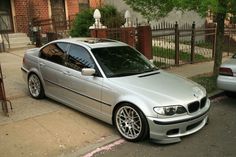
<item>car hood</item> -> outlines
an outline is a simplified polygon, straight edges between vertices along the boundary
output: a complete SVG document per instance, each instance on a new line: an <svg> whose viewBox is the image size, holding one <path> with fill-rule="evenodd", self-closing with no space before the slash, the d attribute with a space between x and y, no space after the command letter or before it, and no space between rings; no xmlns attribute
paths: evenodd
<svg viewBox="0 0 236 157"><path fill-rule="evenodd" d="M121 88L125 88L126 90L127 91L132 93L136 95L140 98L141 97L147 99L152 102L161 106L183 104L198 100L206 95L206 92L204 88L196 83L192 81L173 74L168 73L161 70L158 71L146 74L137 75L124 77L114 78L112 78L109 80Z"/></svg>

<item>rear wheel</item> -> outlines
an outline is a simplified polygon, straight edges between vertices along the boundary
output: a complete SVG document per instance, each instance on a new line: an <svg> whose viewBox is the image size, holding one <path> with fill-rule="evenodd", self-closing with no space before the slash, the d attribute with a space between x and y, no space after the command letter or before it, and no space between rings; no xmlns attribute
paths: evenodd
<svg viewBox="0 0 236 157"><path fill-rule="evenodd" d="M143 113L136 107L134 105L125 103L118 107L116 111L115 110L115 115L114 119L116 127L118 131L121 135L123 137L127 140L133 142L139 141L144 139L147 137L148 131L148 125L145 117Z"/></svg>
<svg viewBox="0 0 236 157"><path fill-rule="evenodd" d="M28 79L28 88L31 96L36 99L40 99L44 97L44 90L41 82L39 78L36 74L33 73L32 75L31 73Z"/></svg>

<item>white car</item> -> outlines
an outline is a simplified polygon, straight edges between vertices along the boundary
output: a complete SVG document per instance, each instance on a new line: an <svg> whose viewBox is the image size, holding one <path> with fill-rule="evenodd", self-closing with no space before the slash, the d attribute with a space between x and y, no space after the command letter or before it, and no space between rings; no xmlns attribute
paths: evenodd
<svg viewBox="0 0 236 157"><path fill-rule="evenodd" d="M236 54L234 55L233 55L231 59L228 60L221 65L219 70L219 74L217 78L217 86L218 88L223 90L232 92L236 92Z"/></svg>
<svg viewBox="0 0 236 157"><path fill-rule="evenodd" d="M115 126L122 137L130 141L139 141L148 137L158 143L171 143L180 141L180 137L194 133L200 130L207 123L210 104L206 91L203 87L189 80L166 72L156 67L140 53L126 44L121 42L106 39L86 38L72 38L54 41L42 47L28 50L24 56L22 69L25 79L28 84L29 91L32 97L37 99L46 96Z"/></svg>

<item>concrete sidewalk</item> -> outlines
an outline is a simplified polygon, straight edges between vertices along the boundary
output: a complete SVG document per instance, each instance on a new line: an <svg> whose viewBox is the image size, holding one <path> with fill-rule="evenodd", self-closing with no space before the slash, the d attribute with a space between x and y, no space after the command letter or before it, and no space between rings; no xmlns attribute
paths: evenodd
<svg viewBox="0 0 236 157"><path fill-rule="evenodd" d="M0 112L0 157L14 157L16 156L21 157L30 156L39 157L46 156L50 157L55 156L79 156L87 151L91 149L105 144L120 138L120 137L113 127L109 125L81 113L72 109L68 108L61 104L48 99L40 100L32 99L29 95L26 84L23 80L20 68L22 63L22 58L26 49L13 50L9 53L0 53L0 60L5 78L4 80L7 98L12 101L14 111L10 113L10 117L6 117ZM212 72L213 66L213 62L208 62L204 63L201 63L189 65L185 65L168 69L168 71L186 77Z"/></svg>
<svg viewBox="0 0 236 157"><path fill-rule="evenodd" d="M178 75L188 78L198 75L205 74L213 72L213 70L214 62L212 61L208 61L210 62L205 62L201 63L191 64L181 65L177 67L173 67L169 69L167 69L168 72L177 74ZM222 63L223 62L231 57L232 56L226 56L222 59Z"/></svg>

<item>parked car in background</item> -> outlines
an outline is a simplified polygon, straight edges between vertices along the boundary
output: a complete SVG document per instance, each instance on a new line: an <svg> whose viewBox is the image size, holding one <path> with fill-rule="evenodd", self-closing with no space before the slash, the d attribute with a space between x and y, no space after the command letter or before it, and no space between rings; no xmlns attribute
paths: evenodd
<svg viewBox="0 0 236 157"><path fill-rule="evenodd" d="M231 59L230 59L226 61L221 65L219 70L219 74L217 78L217 86L218 88L223 90L232 92L236 92L236 54L234 54Z"/></svg>
<svg viewBox="0 0 236 157"><path fill-rule="evenodd" d="M122 137L129 141L139 141L148 137L158 143L171 143L180 141L180 137L195 133L206 125L208 118L208 112L210 108L210 102L207 97L206 90L201 86L194 82L166 72L158 68L136 50L124 43L112 40L91 38L72 38L54 41L40 48L30 49L25 53L23 61L22 70L30 93L32 97L38 99L46 96L73 108L88 114L115 126Z"/></svg>

